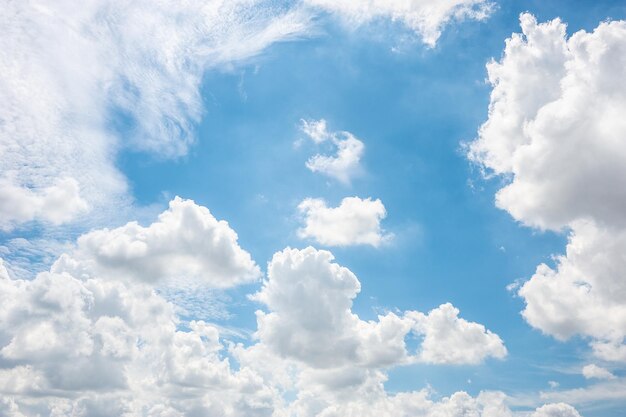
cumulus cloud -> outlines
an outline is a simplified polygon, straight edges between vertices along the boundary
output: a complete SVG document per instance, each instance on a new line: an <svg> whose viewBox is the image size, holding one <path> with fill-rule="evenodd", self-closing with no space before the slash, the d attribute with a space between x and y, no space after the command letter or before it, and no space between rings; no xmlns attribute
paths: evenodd
<svg viewBox="0 0 626 417"><path fill-rule="evenodd" d="M39 190L35 190L18 186L7 179L0 179L0 230L7 231L22 223L37 220L48 222L55 225L69 221L80 213L87 211L88 205L85 200L80 197L78 182L72 178L62 178L52 185Z"/></svg>
<svg viewBox="0 0 626 417"><path fill-rule="evenodd" d="M537 409L530 417L581 417L579 413L571 406L567 404L563 403L557 403L545 405Z"/></svg>
<svg viewBox="0 0 626 417"><path fill-rule="evenodd" d="M362 416L427 417L512 416L504 394L497 392L482 392L475 398L462 391L434 401L429 389L388 394L383 387L387 377L383 368L400 364L407 355L403 338L417 322L433 316L433 312L417 320L389 313L376 321L364 322L351 312L351 302L361 288L358 280L348 269L333 263L331 253L310 248L302 251L287 249L276 254L269 267L268 280L256 298L269 306L270 313L259 313L259 342L248 347L226 343L216 326L203 321L180 322L174 307L144 282L114 280L95 276L73 276L67 272L44 272L29 280L11 279L0 261L0 413L14 417L36 415L68 416L73 415L175 416L218 415L228 417L256 417L287 416L308 417L357 415ZM438 309L451 309L455 318L458 312L450 305ZM454 344L469 342L455 337Z"/></svg>
<svg viewBox="0 0 626 417"><path fill-rule="evenodd" d="M91 415L142 415L148 410L150 415L164 416L207 415L242 416L269 416L275 407L276 395L272 389L260 383L260 378L248 370L232 370L227 359L221 357L222 346L217 328L204 322L190 322L188 331L177 330L178 322L171 305L143 284L129 284L96 278L81 280L66 274L41 273L33 280L12 280L0 276L0 394L2 415Z"/></svg>
<svg viewBox="0 0 626 417"><path fill-rule="evenodd" d="M440 36L443 27L452 20L459 20L470 19L481 20L487 18L492 10L493 3L486 0L456 0L435 2L426 0L413 0L409 1L393 0L352 0L344 1L322 0L305 0L309 4L337 14L350 23L359 24L382 18L388 18L399 21L420 35L424 43L433 47Z"/></svg>
<svg viewBox="0 0 626 417"><path fill-rule="evenodd" d="M481 325L458 318L458 310L449 304L445 304L425 315L414 311L406 312L402 317L390 312L378 317L378 321L364 321L351 311L352 301L360 291L360 282L350 270L335 263L331 252L309 248L302 250L288 248L275 254L268 267L268 277L259 293L253 297L267 306L270 312L257 312L258 329L257 334L260 342L282 357L295 359L313 368L340 368L344 366L357 364L371 368L406 363L415 359L406 349L405 338L411 331L424 336L419 360L430 363L478 363L490 356L501 358L506 355L506 349L498 336L488 331Z"/></svg>
<svg viewBox="0 0 626 417"><path fill-rule="evenodd" d="M587 379L615 379L616 377L608 370L604 368L594 364L588 364L582 368L582 372L583 376Z"/></svg>
<svg viewBox="0 0 626 417"><path fill-rule="evenodd" d="M335 155L327 155L317 154L310 158L306 163L307 168L313 172L317 172L336 179L345 184L349 184L352 178L360 173L360 160L364 151L364 144L349 132L344 131L338 132L328 132L325 119L317 120L302 120L301 130L316 144L330 143L335 150Z"/></svg>
<svg viewBox="0 0 626 417"><path fill-rule="evenodd" d="M169 209L160 214L157 221L146 227L133 222L112 230L106 229L93 231L79 237L75 250L69 255L64 254L51 268L55 273L68 272L76 276L111 278L153 283L173 278L186 278L217 288L224 288L260 279L260 270L249 254L238 245L236 232L223 220L217 221L206 207L199 206L192 201L177 197L169 203Z"/></svg>
<svg viewBox="0 0 626 417"><path fill-rule="evenodd" d="M356 197L345 197L338 207L327 207L326 202L322 199L307 198L298 205L298 209L303 216L305 225L297 231L301 238L311 238L323 245L330 246L368 245L376 247L389 240L392 236L384 232L380 225L381 220L385 218L387 213L383 204L380 199L372 200L371 198L363 199Z"/></svg>
<svg viewBox="0 0 626 417"><path fill-rule="evenodd" d="M523 314L529 324L562 340L577 334L589 337L595 353L607 360L623 360L622 342L626 332L625 284L626 218L623 209L626 199L626 148L622 139L626 134L626 87L622 81L626 75L626 21L603 22L592 32L579 31L568 38L565 25L558 19L540 24L528 13L521 17L522 33L508 38L502 59L488 64L489 79L493 87L488 121L480 128L478 139L469 146L469 157L494 174L505 176L511 180L496 194L496 204L524 224L542 229L569 230L570 235L565 255L557 257L556 268L541 264L531 279L520 288L519 293L527 303Z"/></svg>
<svg viewBox="0 0 626 417"><path fill-rule="evenodd" d="M459 310L449 303L445 303L427 314L416 312L410 312L406 314L414 321L413 327L416 333L424 336L419 355L419 359L423 362L441 364L464 364L479 363L489 356L501 359L507 355L507 350L499 336L486 329L483 325L467 321L458 317Z"/></svg>
<svg viewBox="0 0 626 417"><path fill-rule="evenodd" d="M76 7L74 2L29 0L4 4L0 24L0 153L3 162L2 175L12 177L11 183L0 181L0 193L13 195L12 199L36 198L58 187L77 203L78 187L81 198L95 208L131 204L126 195L126 180L113 164L119 148L128 147L170 157L183 156L194 139L194 126L203 114L199 90L203 73L210 68L232 65L260 53L270 44L307 31L309 16L297 10L277 7L270 1L140 1L129 3L112 0L89 0ZM72 211L51 203L52 207L29 215L13 210L13 221L29 221L56 211L53 219L65 219ZM72 178L80 184L68 185L66 178Z"/></svg>

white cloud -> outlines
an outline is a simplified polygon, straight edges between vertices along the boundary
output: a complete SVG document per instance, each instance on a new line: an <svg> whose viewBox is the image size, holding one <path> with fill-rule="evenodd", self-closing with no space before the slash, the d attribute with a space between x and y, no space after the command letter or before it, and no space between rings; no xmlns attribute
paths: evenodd
<svg viewBox="0 0 626 417"><path fill-rule="evenodd" d="M569 405L564 403L557 403L545 405L537 409L530 417L581 417L579 413L575 409Z"/></svg>
<svg viewBox="0 0 626 417"><path fill-rule="evenodd" d="M300 238L311 238L323 245L330 246L343 246L364 244L377 247L392 237L381 229L380 222L385 218L387 213L383 204L379 199L371 200L371 198L363 199L356 197L345 197L338 207L327 207L326 202L322 199L307 198L298 205L298 209L304 217L305 225L297 231Z"/></svg>
<svg viewBox="0 0 626 417"><path fill-rule="evenodd" d="M407 316L414 320L414 329L416 333L424 336L419 354L419 360L429 363L442 364L476 364L482 362L488 357L503 359L507 354L507 350L499 336L486 329L483 325L458 318L459 310L449 303L445 303L426 314L418 312L408 312Z"/></svg>
<svg viewBox="0 0 626 417"><path fill-rule="evenodd" d="M76 249L69 255L64 255L51 267L54 272L67 272L79 277L101 277L154 283L176 278L187 278L217 288L223 288L260 279L260 270L248 253L239 247L236 234L225 221L215 219L207 208L199 206L192 201L177 197L169 203L169 209L160 214L157 221L146 227L133 222L112 230L106 229L92 231L78 238Z"/></svg>
<svg viewBox="0 0 626 417"><path fill-rule="evenodd" d="M57 225L71 220L77 215L88 210L88 204L80 197L78 182L72 178L66 178L60 179L52 185L36 191L31 189L17 186L6 178L0 180L0 230L7 231L22 223L37 220L45 221Z"/></svg>
<svg viewBox="0 0 626 417"><path fill-rule="evenodd" d="M320 145L326 142L331 143L335 150L335 155L327 155L317 154L310 158L306 163L307 168L314 172L318 172L330 177L334 178L345 184L349 184L352 178L359 174L361 169L360 165L360 161L364 151L364 144L349 132L344 131L338 132L328 132L326 120L322 119L318 121L310 121L302 120L301 130L314 142L318 145Z"/></svg>
<svg viewBox="0 0 626 417"><path fill-rule="evenodd" d="M277 253L271 263L268 281L256 297L271 307L271 312L259 317L260 342L252 346L232 345L229 350L238 367L224 356L224 343L216 325L192 320L183 331L173 306L146 284L93 277L74 277L67 273L40 273L32 280L12 280L0 265L0 413L14 417L25 415L149 415L166 417L203 415L233 417L297 416L302 417L342 417L347 415L395 417L464 417L468 415L512 417L504 393L482 392L475 398L462 391L434 401L429 390L388 394L383 385L387 377L381 368L401 364L407 353L403 338L415 323L414 319L388 314L376 321L364 322L351 312L351 303L361 287L350 270L333 263L330 252L309 250L287 250Z"/></svg>
<svg viewBox="0 0 626 417"><path fill-rule="evenodd" d="M269 416L278 403L275 391L262 384L258 376L246 369L232 370L227 359L220 357L222 348L217 328L204 322L191 322L188 331L177 330L178 321L171 306L146 286L94 279L79 280L66 274L41 273L33 280L12 280L0 277L0 396L6 410L27 415L142 415L145 410L154 410L148 414L167 416L178 415Z"/></svg>
<svg viewBox="0 0 626 417"><path fill-rule="evenodd" d="M524 13L521 17L522 34L515 34L507 40L503 59L488 65L489 79L493 86L488 121L481 127L478 138L469 148L471 158L493 173L511 178L509 183L496 194L496 204L524 224L542 229L569 230L570 236L565 255L558 257L555 269L541 264L533 277L520 288L519 293L527 303L523 314L529 324L562 340L577 334L590 337L595 354L620 361L621 342L626 334L625 280L626 218L623 208L626 203L626 147L622 139L626 134L626 86L622 81L626 75L626 21L603 22L591 33L580 31L568 38L565 25L558 20L538 24L533 16Z"/></svg>
<svg viewBox="0 0 626 417"><path fill-rule="evenodd" d="M125 178L116 168L114 162L118 149L128 147L170 157L183 156L194 139L194 127L202 115L202 102L199 91L203 73L208 69L232 65L260 53L270 44L306 32L310 16L296 9L279 8L269 1L153 1L143 0L130 3L113 0L86 0L77 8L74 2L65 0L52 2L27 0L4 3L0 23L0 152L3 161L2 176L13 180L0 182L0 193L12 195L12 200L36 196L61 181L68 193L67 178L73 178L79 183L80 197L95 209L115 207L118 215L120 206L129 205ZM35 215L12 210L13 221L28 221L44 216L43 220L65 220L72 211L53 204ZM110 125L112 121L124 123L124 127ZM70 194L76 200L78 194L73 187Z"/></svg>
<svg viewBox="0 0 626 417"><path fill-rule="evenodd" d="M350 270L335 263L331 252L309 248L302 250L288 248L275 254L268 267L268 277L259 293L253 297L267 306L270 312L257 312L258 329L257 335L261 343L267 346L279 356L294 359L311 367L323 369L358 365L371 368L406 363L415 360L406 349L405 338L412 331L424 338L418 360L429 363L479 363L489 356L504 358L506 350L499 337L488 331L481 325L458 318L458 310L449 304L445 304L425 315L419 312L410 311L401 316L391 313L378 317L378 321L364 321L351 311L352 301L360 290L360 282Z"/></svg>
<svg viewBox="0 0 626 417"><path fill-rule="evenodd" d="M493 7L492 2L485 0L449 0L445 1L413 0L408 1L396 0L352 0L344 1L322 0L305 0L311 5L325 9L342 17L349 22L359 24L382 18L387 18L400 21L420 35L424 43L433 47L440 36L444 26L452 20L476 19L481 20L488 17Z"/></svg>
<svg viewBox="0 0 626 417"><path fill-rule="evenodd" d="M615 379L616 377L608 370L604 368L594 364L589 364L584 366L581 371L583 375L586 379Z"/></svg>
<svg viewBox="0 0 626 417"><path fill-rule="evenodd" d="M588 406L593 404L614 405L623 405L626 397L626 378L616 378L608 380L604 380L592 383L585 387L551 391L540 393L540 400L546 402L563 402L575 406Z"/></svg>

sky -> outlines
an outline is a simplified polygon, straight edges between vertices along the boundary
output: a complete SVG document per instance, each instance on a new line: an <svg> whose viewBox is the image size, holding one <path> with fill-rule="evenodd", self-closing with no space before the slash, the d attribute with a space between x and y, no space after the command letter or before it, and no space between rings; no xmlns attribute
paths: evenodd
<svg viewBox="0 0 626 417"><path fill-rule="evenodd" d="M622 417L626 404L626 123L626 4L618 1L400 0L231 0L147 1L90 0L83 2L3 1L0 24L0 416L311 417Z"/></svg>

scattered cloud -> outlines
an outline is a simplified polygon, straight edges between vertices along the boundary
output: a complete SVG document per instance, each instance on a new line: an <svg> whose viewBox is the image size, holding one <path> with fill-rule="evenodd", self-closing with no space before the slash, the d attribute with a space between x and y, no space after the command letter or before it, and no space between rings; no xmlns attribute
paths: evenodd
<svg viewBox="0 0 626 417"><path fill-rule="evenodd" d="M588 364L582 368L582 372L583 376L587 379L615 379L616 377L608 370L604 368L594 364Z"/></svg>
<svg viewBox="0 0 626 417"><path fill-rule="evenodd" d="M360 162L365 147L363 143L349 132L344 131L340 132L328 132L325 119L315 121L310 121L302 120L301 130L316 144L320 145L327 142L331 144L335 151L335 155L327 155L317 154L310 158L306 163L307 168L313 172L318 172L335 179L345 184L349 184L354 177L359 174L361 169Z"/></svg>
<svg viewBox="0 0 626 417"><path fill-rule="evenodd" d="M322 245L329 246L368 245L377 247L391 239L392 235L384 232L381 227L380 222L385 218L387 213L383 204L380 200L362 199L358 197L345 197L338 207L327 207L326 202L322 199L307 198L298 205L298 209L304 218L304 226L298 230L298 234L302 239L311 238Z"/></svg>

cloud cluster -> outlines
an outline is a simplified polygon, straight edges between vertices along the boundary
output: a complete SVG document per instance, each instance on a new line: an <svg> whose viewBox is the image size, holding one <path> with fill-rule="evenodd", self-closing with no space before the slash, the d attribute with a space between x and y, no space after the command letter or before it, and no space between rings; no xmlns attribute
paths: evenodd
<svg viewBox="0 0 626 417"><path fill-rule="evenodd" d="M408 1L396 0L352 0L344 1L322 0L305 0L309 4L326 10L340 16L350 23L359 24L383 18L398 20L420 35L426 45L433 47L439 38L443 27L452 20L459 20L470 19L481 20L487 18L492 10L494 4L487 0L453 0L445 1L413 0Z"/></svg>
<svg viewBox="0 0 626 417"><path fill-rule="evenodd" d="M129 417L147 415L164 417L201 415L235 417L402 416L513 416L502 393L485 391L475 398L461 391L434 402L430 390L389 394L384 390L385 369L419 360L431 363L477 363L490 356L502 357L507 353L500 339L481 325L458 318L458 310L446 303L426 314L410 311L400 316L389 312L374 321L364 321L352 312L352 302L360 290L360 282L350 270L333 262L333 255L328 251L286 249L275 254L269 265L267 279L254 298L269 310L257 313L257 343L246 346L225 341L216 326L202 321L181 322L173 305L160 296L151 284L172 272L171 266L157 260L176 261L175 246L197 245L198 234L219 245L202 245L176 266L183 273L194 274L198 270L185 264L197 262L228 262L229 251L223 251L223 244L235 245L234 232L191 201L176 199L154 224L145 228L132 224L113 230L94 231L80 238L72 258L74 269L55 268L30 280L12 279L0 263L0 413L13 417L39 415L68 416L119 415ZM424 337L421 352L409 353L404 338L411 333ZM89 251L87 242L98 235L98 248L107 248L104 254ZM108 269L99 256L114 256L117 273ZM173 241L173 246L162 246L163 241Z"/></svg>
<svg viewBox="0 0 626 417"><path fill-rule="evenodd" d="M361 169L360 162L365 147L363 143L349 132L344 131L338 132L328 132L326 120L322 119L317 121L313 120L310 121L302 120L301 130L317 145L329 143L334 147L335 155L329 155L317 154L310 158L306 163L307 168L313 172L317 172L335 179L345 184L349 184L354 177L359 174Z"/></svg>
<svg viewBox="0 0 626 417"><path fill-rule="evenodd" d="M320 244L327 246L370 245L376 247L389 240L392 236L384 232L380 225L381 220L385 218L387 213L383 204L379 199L371 200L371 198L363 199L356 197L345 197L338 207L327 207L326 202L322 199L307 198L298 205L298 209L304 217L304 226L297 231L300 238L311 238Z"/></svg>
<svg viewBox="0 0 626 417"><path fill-rule="evenodd" d="M568 38L565 25L557 19L540 25L529 13L521 16L522 33L508 38L502 59L488 64L489 79L493 87L488 121L481 127L478 139L470 145L470 157L495 174L507 176L511 180L497 193L496 204L522 223L542 229L569 230L570 236L565 255L558 256L556 268L540 265L531 279L520 288L519 293L527 303L523 316L533 326L562 340L577 334L590 337L595 355L607 360L626 361L626 347L622 344L626 333L625 279L626 219L623 208L626 203L626 146L623 139L626 135L626 86L622 81L626 76L626 21L603 22L591 33L580 31Z"/></svg>

